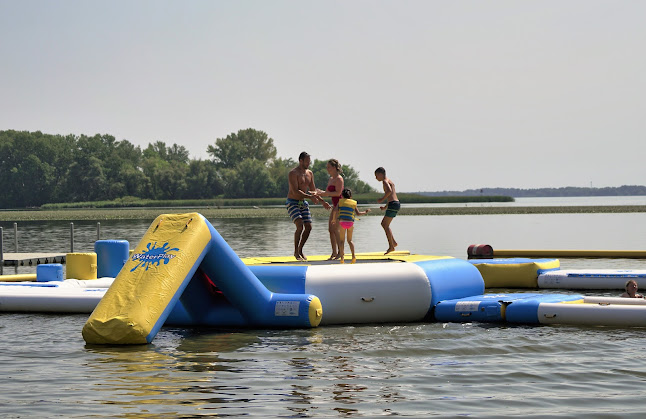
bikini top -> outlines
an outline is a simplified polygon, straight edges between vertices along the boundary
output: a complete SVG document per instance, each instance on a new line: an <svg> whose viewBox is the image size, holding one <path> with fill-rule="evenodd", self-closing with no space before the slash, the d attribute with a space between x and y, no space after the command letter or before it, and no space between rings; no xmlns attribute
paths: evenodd
<svg viewBox="0 0 646 419"><path fill-rule="evenodd" d="M340 196L335 196L337 197L332 196L334 197L331 197L333 206L337 206L339 202L340 198ZM328 185L326 189L327 191L331 192L335 192L336 190L335 185Z"/></svg>

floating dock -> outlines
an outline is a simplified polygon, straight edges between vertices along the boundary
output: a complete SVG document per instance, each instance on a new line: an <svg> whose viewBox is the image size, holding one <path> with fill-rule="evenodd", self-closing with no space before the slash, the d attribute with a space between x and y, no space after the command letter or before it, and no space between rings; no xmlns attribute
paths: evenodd
<svg viewBox="0 0 646 419"><path fill-rule="evenodd" d="M2 262L3 266L34 266L39 264L56 263L66 263L66 254L58 253L4 253L2 256Z"/></svg>
<svg viewBox="0 0 646 419"><path fill-rule="evenodd" d="M494 249L491 245L485 244L475 244L469 246L467 250L468 259L481 259L509 257L551 258L617 258L646 259L646 250L585 250L563 249Z"/></svg>
<svg viewBox="0 0 646 419"><path fill-rule="evenodd" d="M559 249L548 250L536 249L518 249L514 250L510 249L493 249L493 257L538 257L542 258L546 257L551 258L614 258L646 259L646 251L632 250L581 250Z"/></svg>

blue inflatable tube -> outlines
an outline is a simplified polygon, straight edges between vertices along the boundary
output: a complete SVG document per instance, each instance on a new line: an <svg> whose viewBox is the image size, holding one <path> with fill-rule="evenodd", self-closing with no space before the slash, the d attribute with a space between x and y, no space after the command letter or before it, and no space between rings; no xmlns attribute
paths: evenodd
<svg viewBox="0 0 646 419"><path fill-rule="evenodd" d="M501 294L492 294L476 295L458 299L440 301L435 308L435 320L446 322L504 322L528 324L539 324L538 309L541 303L558 303L582 300L582 295L552 294L528 293L505 293Z"/></svg>
<svg viewBox="0 0 646 419"><path fill-rule="evenodd" d="M283 327L310 327L318 325L322 316L322 308L319 300L316 296L308 294L282 293L274 293L268 290L237 255L210 223L207 222L212 236L212 242L211 249L204 258L200 267L205 274L213 281L235 308L239 310L247 322L256 326Z"/></svg>
<svg viewBox="0 0 646 419"><path fill-rule="evenodd" d="M251 326L239 310L232 305L223 294L199 268L174 306L165 323L177 326L201 326L224 327L246 327Z"/></svg>
<svg viewBox="0 0 646 419"><path fill-rule="evenodd" d="M539 305L542 303L557 303L577 301L583 299L583 296L579 295L551 294L538 294L537 296L513 302L513 304L508 304L506 311L506 320L511 323L530 324L540 324L538 313Z"/></svg>
<svg viewBox="0 0 646 419"><path fill-rule="evenodd" d="M450 258L445 259L416 262L414 263L422 268L426 274L431 287L431 302L429 310L435 307L440 301L445 300L463 297L466 295L479 295L484 293L484 282L480 273L475 267L464 260Z"/></svg>
<svg viewBox="0 0 646 419"><path fill-rule="evenodd" d="M116 277L121 269L128 260L129 258L129 242L126 240L97 240L94 245L94 250L97 255L97 278L108 277Z"/></svg>

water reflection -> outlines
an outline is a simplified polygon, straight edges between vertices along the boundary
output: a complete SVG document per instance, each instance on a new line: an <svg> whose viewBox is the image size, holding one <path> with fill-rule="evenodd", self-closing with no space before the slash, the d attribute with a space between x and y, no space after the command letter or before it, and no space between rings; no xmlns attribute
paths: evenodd
<svg viewBox="0 0 646 419"><path fill-rule="evenodd" d="M98 400L110 400L109 404L125 407L143 404L166 405L176 405L178 396L183 404L195 407L216 403L235 403L248 401L235 395L241 391L248 390L248 386L237 385L220 374L241 374L242 370L235 365L243 360L223 356L259 342L255 335L247 333L220 333L178 329L164 329L151 345L118 346L86 346L86 351L92 355L92 361L85 364L88 368L95 371L92 375L107 377L93 388L98 394ZM113 396L106 397L105 393L119 396L117 401Z"/></svg>

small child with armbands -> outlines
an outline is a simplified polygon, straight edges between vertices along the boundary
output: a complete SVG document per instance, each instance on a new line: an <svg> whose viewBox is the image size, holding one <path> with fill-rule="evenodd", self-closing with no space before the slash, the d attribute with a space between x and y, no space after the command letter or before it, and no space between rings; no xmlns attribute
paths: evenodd
<svg viewBox="0 0 646 419"><path fill-rule="evenodd" d="M352 195L352 191L348 188L344 188L341 195L342 199L339 200L338 207L339 216L338 214L340 239L338 246L340 258L340 263L344 263L344 244L346 237L346 230L347 232L347 239L352 255L351 264L356 263L355 248L352 239L355 216L358 215L364 215L371 211L367 209L364 211L359 211L357 207L357 201L351 199Z"/></svg>

